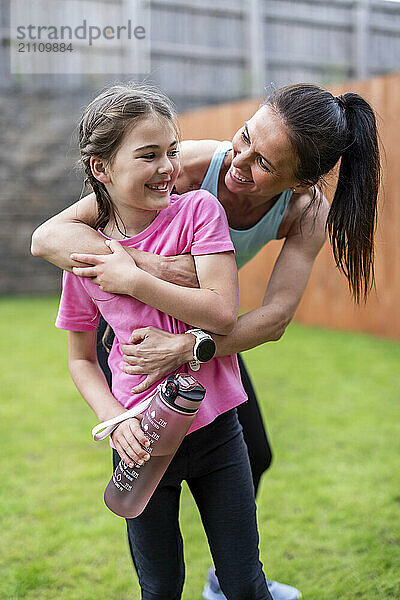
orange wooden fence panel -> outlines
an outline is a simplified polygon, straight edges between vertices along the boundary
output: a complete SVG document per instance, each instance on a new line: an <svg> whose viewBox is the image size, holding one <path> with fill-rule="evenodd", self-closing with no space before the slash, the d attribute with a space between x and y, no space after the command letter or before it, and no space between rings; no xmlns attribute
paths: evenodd
<svg viewBox="0 0 400 600"><path fill-rule="evenodd" d="M398 231L400 227L400 73L363 81L350 82L330 88L335 95L351 91L359 93L369 101L377 113L379 133L383 149L383 180L379 200L379 211L376 241L376 291L372 291L366 305L357 307L352 302L344 276L339 273L334 263L330 246L327 242L316 261L307 289L295 315L296 320L303 323L353 331L362 331L393 338L400 339L400 244ZM255 112L261 101L248 100L235 103L214 106L182 115L180 119L182 139L231 139L235 131ZM242 310L250 310L260 305L264 294L267 282L282 242L276 241L263 248L257 256L240 271L240 298ZM332 197L332 187L326 191L328 198Z"/></svg>

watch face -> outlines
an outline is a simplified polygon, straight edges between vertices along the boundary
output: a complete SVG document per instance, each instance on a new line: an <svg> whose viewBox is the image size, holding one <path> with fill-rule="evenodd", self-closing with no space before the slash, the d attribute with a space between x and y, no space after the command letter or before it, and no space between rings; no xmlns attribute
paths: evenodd
<svg viewBox="0 0 400 600"><path fill-rule="evenodd" d="M215 343L212 339L204 339L206 340L201 340L197 348L196 353L197 359L202 362L206 362L214 356L216 348Z"/></svg>

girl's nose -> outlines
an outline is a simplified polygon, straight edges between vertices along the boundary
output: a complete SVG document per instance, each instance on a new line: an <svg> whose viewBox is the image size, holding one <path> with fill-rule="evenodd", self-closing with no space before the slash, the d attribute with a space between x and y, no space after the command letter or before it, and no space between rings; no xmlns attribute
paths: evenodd
<svg viewBox="0 0 400 600"><path fill-rule="evenodd" d="M159 166L158 171L160 174L165 173L169 174L173 172L174 171L174 167L173 165L167 156L166 156L162 162L163 163Z"/></svg>

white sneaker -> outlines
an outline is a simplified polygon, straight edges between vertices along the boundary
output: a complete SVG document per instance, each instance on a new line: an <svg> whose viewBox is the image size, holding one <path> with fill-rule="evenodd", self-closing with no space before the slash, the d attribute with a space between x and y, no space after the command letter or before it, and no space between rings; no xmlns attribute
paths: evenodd
<svg viewBox="0 0 400 600"><path fill-rule="evenodd" d="M273 600L302 600L302 593L296 588L279 582L267 580L267 586ZM203 590L203 596L204 600L227 600L221 589L213 567L210 567L208 574L208 581Z"/></svg>

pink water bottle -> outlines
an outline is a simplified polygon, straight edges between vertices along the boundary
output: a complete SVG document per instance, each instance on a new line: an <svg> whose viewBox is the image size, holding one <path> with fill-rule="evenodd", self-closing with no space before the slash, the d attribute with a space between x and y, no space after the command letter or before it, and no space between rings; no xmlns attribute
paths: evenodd
<svg viewBox="0 0 400 600"><path fill-rule="evenodd" d="M136 464L130 469L123 460L120 461L104 493L104 501L108 508L117 515L127 518L133 518L139 515L144 509L186 434L197 413L205 394L205 388L196 381L192 376L184 374L170 375L165 382L159 387L153 396L140 425L150 441L150 447L146 449L151 456L150 460L142 465Z"/></svg>

